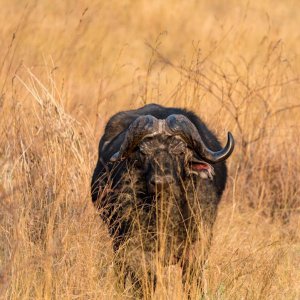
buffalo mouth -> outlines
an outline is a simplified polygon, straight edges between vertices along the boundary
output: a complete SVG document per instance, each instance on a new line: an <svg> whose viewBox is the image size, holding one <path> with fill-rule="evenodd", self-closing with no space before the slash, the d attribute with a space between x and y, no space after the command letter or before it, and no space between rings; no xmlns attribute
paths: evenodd
<svg viewBox="0 0 300 300"><path fill-rule="evenodd" d="M148 189L149 194L161 197L162 196L166 194L169 194L174 188L175 187L168 185L170 184L155 185L148 183L147 187Z"/></svg>

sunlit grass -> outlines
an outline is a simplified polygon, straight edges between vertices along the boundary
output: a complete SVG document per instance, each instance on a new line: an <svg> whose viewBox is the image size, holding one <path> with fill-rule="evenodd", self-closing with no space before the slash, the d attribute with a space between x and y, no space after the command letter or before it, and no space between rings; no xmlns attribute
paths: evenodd
<svg viewBox="0 0 300 300"><path fill-rule="evenodd" d="M90 180L97 157L97 145L107 119L115 112L153 102L194 109L216 133L224 145L227 130L232 132L237 142L235 152L228 161L229 177L214 229L213 243L204 273L204 290L206 299L296 299L300 297L299 173L300 169L299 136L300 103L299 98L299 12L296 0L288 3L277 1L253 2L186 1L137 1L83 1L75 4L62 1L29 1L27 5L14 1L1 1L0 20L1 53L0 59L0 296L5 299L123 299L127 295L116 292L116 280L112 267L114 255L106 227L99 218L90 200ZM160 278L156 292L151 295L156 299L182 299L183 295L178 265L159 270Z"/></svg>

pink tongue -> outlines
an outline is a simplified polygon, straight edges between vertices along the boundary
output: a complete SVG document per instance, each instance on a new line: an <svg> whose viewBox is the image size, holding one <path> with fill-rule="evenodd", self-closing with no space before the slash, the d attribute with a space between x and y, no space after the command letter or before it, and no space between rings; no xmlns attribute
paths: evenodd
<svg viewBox="0 0 300 300"><path fill-rule="evenodd" d="M208 170L209 168L209 166L205 164L193 164L192 167L194 170L200 170L198 171L204 170Z"/></svg>

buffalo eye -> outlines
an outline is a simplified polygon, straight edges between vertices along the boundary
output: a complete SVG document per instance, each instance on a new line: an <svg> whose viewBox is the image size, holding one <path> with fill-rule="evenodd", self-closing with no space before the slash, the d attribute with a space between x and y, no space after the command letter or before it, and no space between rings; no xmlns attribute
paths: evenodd
<svg viewBox="0 0 300 300"><path fill-rule="evenodd" d="M172 154L179 155L185 154L186 150L186 145L183 141L177 140L176 140L170 145L169 149Z"/></svg>
<svg viewBox="0 0 300 300"><path fill-rule="evenodd" d="M143 155L149 155L151 151L150 152L149 146L148 148L146 144L141 144L139 147L140 153Z"/></svg>

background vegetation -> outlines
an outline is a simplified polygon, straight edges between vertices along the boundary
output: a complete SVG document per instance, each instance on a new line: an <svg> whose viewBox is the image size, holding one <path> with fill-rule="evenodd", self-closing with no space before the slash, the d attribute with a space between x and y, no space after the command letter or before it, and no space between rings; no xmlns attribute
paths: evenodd
<svg viewBox="0 0 300 300"><path fill-rule="evenodd" d="M205 295L207 299L300 299L300 240L299 219L300 197L300 155L298 146L300 142L299 58L300 40L299 26L300 14L299 1L236 1L181 1L177 0L155 1L105 1L35 1L1 0L0 19L0 261L0 298L7 299L122 299L127 295L117 294L114 287L115 278L112 271L111 241L90 200L90 179L97 157L97 145L105 123L112 114L123 109L135 108L151 102L194 109L213 128L224 144L227 130L233 132L237 142L234 154L228 161L230 175L214 230L213 245L205 271ZM154 299L182 299L179 268L173 265L162 272Z"/></svg>

